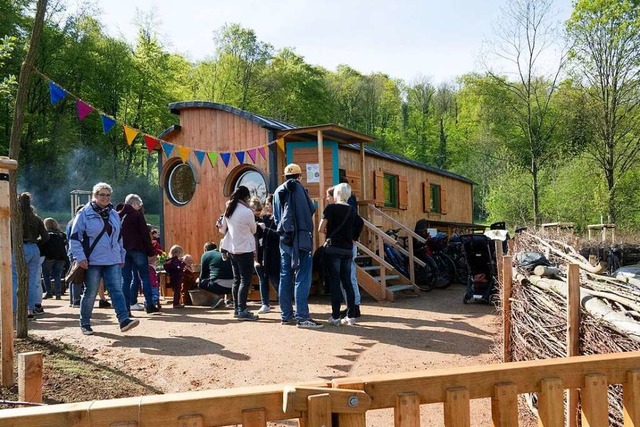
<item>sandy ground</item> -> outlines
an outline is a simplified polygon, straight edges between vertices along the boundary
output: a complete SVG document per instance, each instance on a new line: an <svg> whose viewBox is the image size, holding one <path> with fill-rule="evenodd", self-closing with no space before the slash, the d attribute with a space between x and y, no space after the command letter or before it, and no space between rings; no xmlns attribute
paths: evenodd
<svg viewBox="0 0 640 427"><path fill-rule="evenodd" d="M139 311L140 326L125 334L120 333L113 310L95 308L93 318L94 336L82 336L78 323L78 309L69 308L68 300L44 300L46 314L29 324L34 335L60 340L90 350L97 361L122 370L166 393L270 384L286 384L381 373L400 373L436 368L497 363L491 352L493 338L498 326L494 306L462 304L463 287L458 284L444 290L436 290L416 298L400 298L394 303L382 303L363 297L362 316L355 327L334 327L325 323L330 314L329 296L311 296L310 310L313 317L326 325L322 330L309 330L280 324L279 308L261 317L259 322L239 322L232 318L232 310L190 306L180 310L166 307L161 316L151 316ZM472 426L490 426L490 403L485 400L472 402ZM422 426L442 426L442 404L422 406ZM378 410L367 413L367 425L377 427L393 425L393 410ZM259 302L252 302L253 309L257 310ZM295 425L286 421L277 425Z"/></svg>

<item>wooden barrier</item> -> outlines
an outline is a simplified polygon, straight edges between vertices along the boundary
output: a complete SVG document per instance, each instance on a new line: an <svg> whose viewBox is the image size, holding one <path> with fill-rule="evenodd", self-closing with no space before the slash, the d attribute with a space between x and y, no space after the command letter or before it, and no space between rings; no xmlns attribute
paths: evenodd
<svg viewBox="0 0 640 427"><path fill-rule="evenodd" d="M18 354L18 384L19 400L25 402L42 403L42 386L43 364L43 357L42 352L29 352Z"/></svg>
<svg viewBox="0 0 640 427"><path fill-rule="evenodd" d="M354 379L343 378L324 386L299 386L273 385L161 395L26 408L0 410L0 423L3 427L32 426L66 426L83 427L124 426L223 426L237 424L248 426L265 426L267 421L297 419L302 426L331 426L332 414L339 414L340 426L365 427L367 410L394 408L394 426L421 426L419 404L444 403L444 426L469 426L471 417L469 404L472 399L491 398L493 426L515 426L518 418L517 394L536 392L540 395L540 426L563 426L564 403L561 395L565 389L580 389L582 393L582 420L584 426L607 425L607 384L623 384L625 425L640 426L640 352L584 356L425 371L402 374L373 375ZM439 423L435 420L428 420L428 425Z"/></svg>

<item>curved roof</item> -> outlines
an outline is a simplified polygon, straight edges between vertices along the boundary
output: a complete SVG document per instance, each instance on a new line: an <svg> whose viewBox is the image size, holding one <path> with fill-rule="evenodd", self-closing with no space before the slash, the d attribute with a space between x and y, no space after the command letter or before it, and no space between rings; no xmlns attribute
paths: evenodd
<svg viewBox="0 0 640 427"><path fill-rule="evenodd" d="M173 114L180 114L180 110L188 108L206 108L219 110L231 113L237 115L253 122L263 127L274 130L284 130L297 128L294 125L284 122L245 111L231 106L207 101L186 101L184 102L169 103L169 108Z"/></svg>

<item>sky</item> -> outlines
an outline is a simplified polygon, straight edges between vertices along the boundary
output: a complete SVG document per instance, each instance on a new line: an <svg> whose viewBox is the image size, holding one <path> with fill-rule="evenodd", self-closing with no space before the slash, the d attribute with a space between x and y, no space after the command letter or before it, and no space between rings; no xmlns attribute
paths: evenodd
<svg viewBox="0 0 640 427"><path fill-rule="evenodd" d="M236 23L255 32L259 41L271 44L276 50L286 47L292 48L310 64L319 65L334 71L337 65L346 64L365 74L380 72L409 82L422 77L430 78L433 83L452 81L455 77L468 72L485 70L482 64L483 46L494 37L495 27L500 21L507 0L263 0L110 0L98 2L101 11L100 18L111 36L121 36L132 42L136 39L136 17L151 11L160 26L160 40L169 51L180 53L195 62L212 56L214 52L213 33L225 24ZM571 0L554 0L559 20L567 19L571 11Z"/></svg>

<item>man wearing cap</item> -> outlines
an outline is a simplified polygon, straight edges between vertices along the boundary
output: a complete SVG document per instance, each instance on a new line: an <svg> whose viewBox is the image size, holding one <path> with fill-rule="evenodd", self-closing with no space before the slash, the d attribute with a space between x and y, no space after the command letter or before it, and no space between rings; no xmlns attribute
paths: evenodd
<svg viewBox="0 0 640 427"><path fill-rule="evenodd" d="M276 189L273 199L274 217L280 237L280 246L281 262L279 292L279 299L282 324L296 324L301 328L322 328L322 324L311 319L308 306L308 297L311 285L311 272L313 245L313 222L312 217L316 209L306 190L299 181L302 172L299 165L293 163L286 166L284 170L285 182ZM294 296L296 308L294 313L291 301Z"/></svg>

